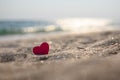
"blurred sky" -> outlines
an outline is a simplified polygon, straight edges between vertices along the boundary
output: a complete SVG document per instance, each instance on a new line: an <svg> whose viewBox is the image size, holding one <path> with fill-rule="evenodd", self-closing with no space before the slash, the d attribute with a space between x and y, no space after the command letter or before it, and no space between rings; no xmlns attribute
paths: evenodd
<svg viewBox="0 0 120 80"><path fill-rule="evenodd" d="M0 0L0 20L9 19L30 19L39 20L44 19L51 20L59 18L79 17L86 18L94 18L92 17L99 18L104 18L115 19L120 20L120 0Z"/></svg>

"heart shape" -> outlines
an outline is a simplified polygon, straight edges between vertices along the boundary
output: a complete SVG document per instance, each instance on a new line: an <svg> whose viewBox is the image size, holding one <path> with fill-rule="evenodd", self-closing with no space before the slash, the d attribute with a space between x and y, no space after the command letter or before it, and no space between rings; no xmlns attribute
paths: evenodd
<svg viewBox="0 0 120 80"><path fill-rule="evenodd" d="M49 51L49 44L47 42L43 42L40 46L35 46L33 49L33 53L36 55L47 55Z"/></svg>

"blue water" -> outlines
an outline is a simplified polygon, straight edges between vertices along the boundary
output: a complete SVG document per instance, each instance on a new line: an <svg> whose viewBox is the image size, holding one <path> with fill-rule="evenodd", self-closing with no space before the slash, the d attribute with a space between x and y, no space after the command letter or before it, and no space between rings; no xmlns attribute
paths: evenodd
<svg viewBox="0 0 120 80"><path fill-rule="evenodd" d="M49 25L54 25L54 23L53 22L43 21L0 21L0 35L6 35L10 34L8 35L13 34L20 34L33 33L42 32L46 32L46 29L45 31L46 27L49 27Z"/></svg>
<svg viewBox="0 0 120 80"><path fill-rule="evenodd" d="M84 33L96 31L111 30L117 29L116 30L120 29L120 25L117 21L117 24L116 22L102 19L83 19L75 18L73 19L60 19L52 22L50 21L41 21L43 20L39 21L0 21L0 35L5 35L20 34L36 33L44 33L55 32L62 31L77 32L82 32Z"/></svg>

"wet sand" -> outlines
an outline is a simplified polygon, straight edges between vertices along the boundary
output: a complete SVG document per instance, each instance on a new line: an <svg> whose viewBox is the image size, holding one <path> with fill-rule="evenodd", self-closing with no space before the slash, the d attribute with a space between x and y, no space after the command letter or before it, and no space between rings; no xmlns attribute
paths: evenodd
<svg viewBox="0 0 120 80"><path fill-rule="evenodd" d="M4 41L0 42L0 80L119 80L120 78L120 31L110 31L106 32L91 33L85 34L74 34L56 35L50 36L50 35L43 37L38 37L30 39L25 39L9 41ZM37 45L44 41L48 42L50 45L50 50L49 55L45 56L35 56L32 52L32 48Z"/></svg>

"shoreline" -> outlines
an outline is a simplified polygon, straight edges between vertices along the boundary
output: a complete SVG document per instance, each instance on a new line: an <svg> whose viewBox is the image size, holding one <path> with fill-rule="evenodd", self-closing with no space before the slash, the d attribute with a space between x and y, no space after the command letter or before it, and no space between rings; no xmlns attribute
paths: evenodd
<svg viewBox="0 0 120 80"><path fill-rule="evenodd" d="M62 35L71 34L67 32L50 32L48 33L36 33L24 34L10 35L4 35L0 36L0 42L9 41L16 40L14 41L19 40L23 40L35 38L38 38L39 35L41 38L44 38L48 36L56 36L57 33L59 36ZM12 37L12 38L11 39L11 37Z"/></svg>
<svg viewBox="0 0 120 80"><path fill-rule="evenodd" d="M85 33L81 32L68 32L70 31L66 32L67 31L63 32L65 31L60 32L62 31L55 32L43 33L34 33L24 34L20 34L6 35L0 35L0 42L8 41L12 41L15 40L13 41L19 40L23 40L28 39L37 38L39 35L41 38L45 38L49 36L54 36L55 37L56 36L69 35L83 35L92 34L99 33L112 32L119 32L120 30L106 30L108 31L104 31L90 32L83 32ZM12 38L11 39L11 37L12 37ZM51 38L52 37L50 37L50 38Z"/></svg>

